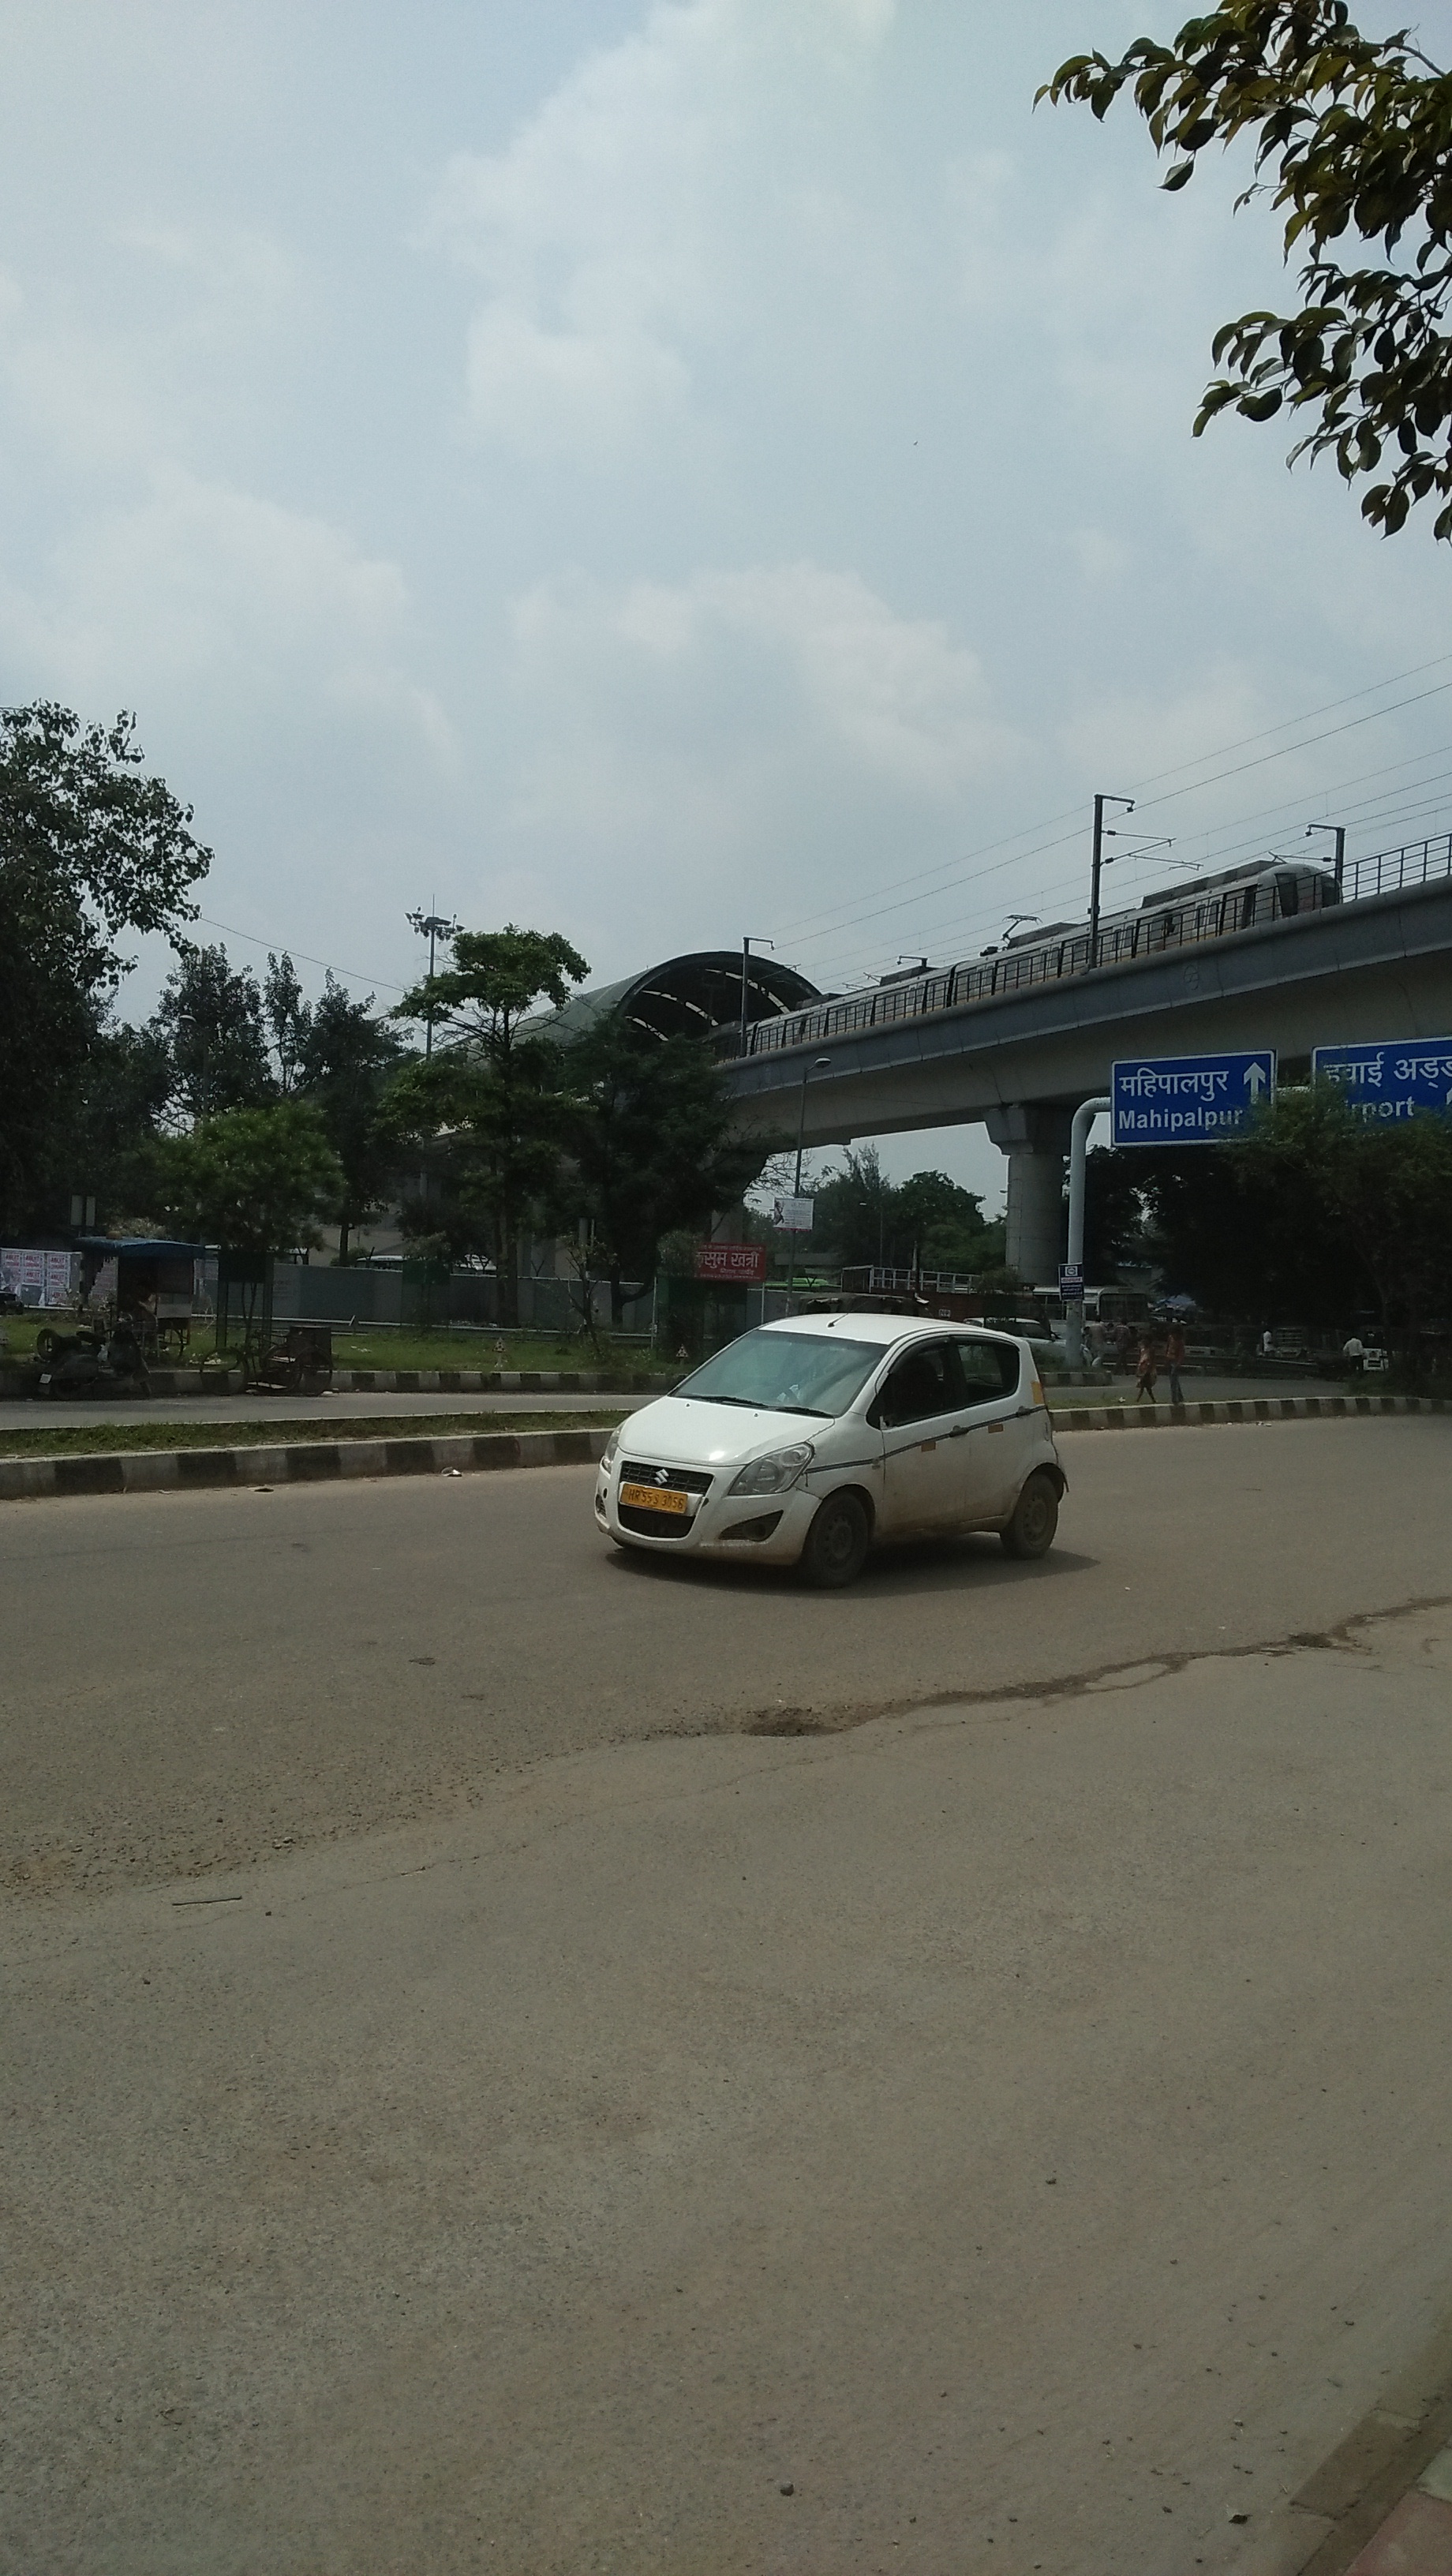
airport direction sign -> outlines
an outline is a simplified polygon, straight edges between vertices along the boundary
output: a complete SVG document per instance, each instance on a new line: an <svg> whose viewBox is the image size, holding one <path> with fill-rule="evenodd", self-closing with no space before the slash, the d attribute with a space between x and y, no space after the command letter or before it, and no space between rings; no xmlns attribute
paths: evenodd
<svg viewBox="0 0 1452 2576"><path fill-rule="evenodd" d="M1276 1054L1271 1048L1256 1051L1160 1059L1138 1058L1112 1064L1112 1142L1114 1146L1208 1145L1230 1140L1242 1131L1254 1107L1275 1090Z"/></svg>
<svg viewBox="0 0 1452 2576"><path fill-rule="evenodd" d="M1452 1037L1429 1039L1349 1042L1315 1049L1312 1060L1313 1080L1330 1080L1340 1088L1349 1110L1368 1123L1404 1121L1420 1114L1452 1115Z"/></svg>

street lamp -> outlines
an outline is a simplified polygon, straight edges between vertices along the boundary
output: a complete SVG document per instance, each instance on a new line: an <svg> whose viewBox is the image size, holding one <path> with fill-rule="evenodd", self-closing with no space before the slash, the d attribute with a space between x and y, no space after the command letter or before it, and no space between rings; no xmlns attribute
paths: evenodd
<svg viewBox="0 0 1452 2576"><path fill-rule="evenodd" d="M1306 827L1306 838L1317 832L1333 832L1335 840L1334 867L1334 880L1338 895L1343 889L1346 827L1326 822L1318 822Z"/></svg>
<svg viewBox="0 0 1452 2576"><path fill-rule="evenodd" d="M418 935L429 937L428 981L431 985L434 978L436 940L440 938L451 939L461 931L463 925L447 917L440 916L431 910L409 912L405 918ZM431 1006L426 1015L426 1059L432 1055L433 1013Z"/></svg>
<svg viewBox="0 0 1452 2576"><path fill-rule="evenodd" d="M793 1196L794 1214L801 1195L801 1189L805 1118L808 1082L813 1071L831 1071L832 1058L824 1054L804 1062L801 1083L799 1120ZM794 1290L797 1246L800 1229L794 1224L791 1230L792 1247L791 1256L790 1288Z"/></svg>

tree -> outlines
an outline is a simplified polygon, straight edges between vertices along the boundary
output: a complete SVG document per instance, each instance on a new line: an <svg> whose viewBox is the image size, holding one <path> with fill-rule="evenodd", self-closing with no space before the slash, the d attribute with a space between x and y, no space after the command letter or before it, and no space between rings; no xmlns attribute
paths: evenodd
<svg viewBox="0 0 1452 2576"><path fill-rule="evenodd" d="M56 1171L68 1177L70 1190L95 1199L100 1227L149 1222L157 1194L156 1150L171 1094L171 1067L165 1048L153 1031L121 1024L99 1030L78 1076L70 1112L59 1134Z"/></svg>
<svg viewBox="0 0 1452 2576"><path fill-rule="evenodd" d="M704 1229L754 1182L773 1148L771 1139L738 1134L722 1068L698 1040L682 1035L660 1041L612 1012L568 1048L561 1067L563 1156L547 1199L547 1218L580 1249L576 1265L585 1301L594 1278L609 1280L613 1324L622 1322L625 1281L644 1288L656 1277L662 1238L677 1228Z"/></svg>
<svg viewBox="0 0 1452 2576"><path fill-rule="evenodd" d="M307 1046L313 1016L311 1008L306 1002L290 956L284 952L280 958L269 951L268 972L262 987L262 1013L276 1061L278 1086L285 1098L294 1092Z"/></svg>
<svg viewBox="0 0 1452 2576"><path fill-rule="evenodd" d="M844 1266L880 1265L977 1274L998 1269L1004 1258L1004 1225L985 1219L980 1198L936 1171L920 1171L896 1188L883 1175L875 1146L847 1150L844 1168L831 1176L816 1194L813 1251Z"/></svg>
<svg viewBox="0 0 1452 2576"><path fill-rule="evenodd" d="M517 1323L520 1237L528 1207L553 1182L559 1149L558 1046L537 1027L525 1026L546 1002L559 1009L589 970L584 959L561 935L526 931L510 923L501 933L458 933L452 941L454 964L405 994L393 1016L432 1023L436 1032L433 1055L408 1062L394 1084L391 1107L397 1137L413 1136L432 1165L427 1193L404 1206L404 1227L414 1241L452 1254L484 1248L492 1255L498 1280L501 1323Z"/></svg>
<svg viewBox="0 0 1452 2576"><path fill-rule="evenodd" d="M261 1106L276 1095L277 1087L269 1061L262 991L250 969L232 970L224 945L200 946L182 939L178 944L178 964L166 981L151 1028L165 1045L171 1063L173 1109L195 1123L232 1108Z"/></svg>
<svg viewBox="0 0 1452 2576"><path fill-rule="evenodd" d="M1344 1320L1366 1296L1366 1283L1315 1169L1293 1155L1273 1172L1264 1161L1248 1165L1226 1148L1098 1150L1089 1157L1086 1223L1090 1278L1103 1280L1121 1266L1153 1266L1168 1291L1188 1294L1250 1334L1273 1318L1329 1328Z"/></svg>
<svg viewBox="0 0 1452 2576"><path fill-rule="evenodd" d="M1177 155L1162 185L1173 192L1187 184L1208 147L1254 136L1255 182L1236 202L1267 192L1284 215L1284 255L1303 250L1300 309L1288 315L1255 310L1224 326L1213 339L1213 363L1228 369L1205 390L1193 433L1227 408L1260 422L1283 411L1309 424L1291 455L1332 453L1347 483L1377 473L1391 447L1395 470L1365 492L1362 514L1389 535L1402 527L1413 504L1431 495L1442 500L1433 533L1452 538L1452 339L1442 327L1452 289L1452 81L1402 31L1367 39L1350 20L1344 0L1225 0L1225 4L1185 23L1170 46L1140 36L1116 64L1097 52L1066 61L1038 96L1086 101L1100 120L1127 84L1158 151ZM1381 246L1380 262L1346 266L1336 247L1349 235Z"/></svg>
<svg viewBox="0 0 1452 2576"><path fill-rule="evenodd" d="M1333 1086L1322 1084L1311 1090L1286 1092L1263 1105L1244 1140L1228 1150L1244 1179L1273 1197L1297 1199L1343 1236L1376 1298L1389 1346L1400 1349L1414 1379L1421 1371L1423 1327L1432 1316L1445 1316L1452 1273L1452 1123L1431 1115L1388 1126L1361 1120Z"/></svg>
<svg viewBox="0 0 1452 2576"><path fill-rule="evenodd" d="M78 1078L102 1031L108 1004L126 968L115 942L126 929L174 936L196 914L188 891L208 870L211 854L191 834L192 809L181 805L158 777L146 776L129 714L105 729L49 702L0 710L0 1190L0 1222L7 1232L39 1215L56 1195L60 1130L73 1109Z"/></svg>
<svg viewBox="0 0 1452 2576"><path fill-rule="evenodd" d="M231 1251L266 1257L320 1241L315 1219L337 1200L343 1178L316 1109L297 1101L277 1101L266 1106L234 1108L207 1119L190 1136L166 1139L158 1148L159 1186L171 1220L184 1236L216 1243Z"/></svg>
<svg viewBox="0 0 1452 2576"><path fill-rule="evenodd" d="M318 1112L342 1173L337 1205L340 1262L349 1258L351 1232L374 1215L388 1197L398 1158L397 1137L388 1114L388 1087L405 1051L393 1026L370 1016L374 997L356 1003L328 970L323 995L307 1016L297 1073L301 1094Z"/></svg>

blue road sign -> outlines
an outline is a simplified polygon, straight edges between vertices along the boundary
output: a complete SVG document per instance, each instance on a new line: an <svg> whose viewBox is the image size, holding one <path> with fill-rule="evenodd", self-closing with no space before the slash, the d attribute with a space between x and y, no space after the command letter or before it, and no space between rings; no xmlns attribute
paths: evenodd
<svg viewBox="0 0 1452 2576"><path fill-rule="evenodd" d="M1275 1090L1276 1052L1266 1049L1255 1052L1120 1061L1112 1066L1112 1144L1119 1146L1207 1145L1228 1140L1240 1132L1254 1107Z"/></svg>
<svg viewBox="0 0 1452 2576"><path fill-rule="evenodd" d="M1060 1298L1066 1302L1083 1300L1084 1290L1082 1266L1063 1263L1059 1265L1058 1281Z"/></svg>
<svg viewBox="0 0 1452 2576"><path fill-rule="evenodd" d="M1423 1114L1452 1114L1452 1037L1431 1039L1349 1043L1317 1048L1312 1056L1313 1079L1328 1079L1340 1086L1349 1108L1363 1120L1389 1123Z"/></svg>

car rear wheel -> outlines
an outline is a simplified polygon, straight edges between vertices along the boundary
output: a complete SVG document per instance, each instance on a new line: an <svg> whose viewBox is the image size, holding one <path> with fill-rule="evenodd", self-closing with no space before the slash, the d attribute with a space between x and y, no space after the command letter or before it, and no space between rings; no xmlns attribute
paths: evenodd
<svg viewBox="0 0 1452 2576"><path fill-rule="evenodd" d="M1011 1519L1001 1533L1002 1544L1009 1554L1020 1559L1042 1558L1051 1547L1056 1533L1059 1507L1058 1494L1052 1477L1041 1471L1029 1476L1020 1494Z"/></svg>
<svg viewBox="0 0 1452 2576"><path fill-rule="evenodd" d="M802 1553L799 1567L805 1580L817 1588L841 1588L858 1578L868 1553L871 1534L867 1511L855 1494L844 1492L827 1497L813 1520Z"/></svg>

